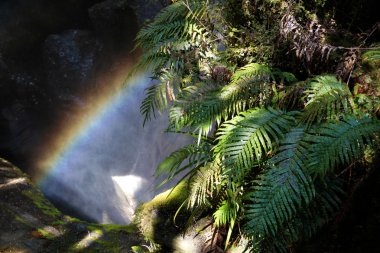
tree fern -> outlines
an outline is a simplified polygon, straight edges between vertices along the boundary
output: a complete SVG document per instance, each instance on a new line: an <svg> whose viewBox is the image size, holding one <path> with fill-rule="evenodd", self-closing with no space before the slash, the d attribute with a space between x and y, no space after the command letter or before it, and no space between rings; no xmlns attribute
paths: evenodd
<svg viewBox="0 0 380 253"><path fill-rule="evenodd" d="M240 177L253 166L255 162L259 162L263 160L279 141L294 122L294 112L286 112L274 109L259 109L255 108L242 113L231 120L222 124L217 134L219 137L217 138L218 142L214 149L216 156L220 158L226 168L226 172L232 176Z"/></svg>
<svg viewBox="0 0 380 253"><path fill-rule="evenodd" d="M247 247L253 252L261 252L265 253L278 252L288 252L295 242L308 240L324 225L328 222L339 209L344 193L342 189L343 183L339 178L333 177L335 178L328 178L315 182L316 194L312 201L298 209L294 216L285 223L281 224L275 235L267 234L263 236L258 236L255 231L248 227L246 233L251 235L251 239Z"/></svg>
<svg viewBox="0 0 380 253"><path fill-rule="evenodd" d="M352 108L354 105L351 97L351 93L347 85L340 82L333 76L319 76L312 80L309 86L309 88L306 92L308 101L306 103L304 112L302 115L303 121L310 123L315 121L319 122L325 119L331 119L336 118L340 115L352 112Z"/></svg>
<svg viewBox="0 0 380 253"><path fill-rule="evenodd" d="M279 153L268 161L270 168L266 170L254 181L254 185L252 189L247 195L249 202L245 207L246 211L247 229L251 230L260 235L270 234L272 236L276 234L279 226L291 219L300 207L309 203L313 198L315 194L313 182L307 173L303 171L305 167L304 161L306 160L309 143L307 141L308 135L305 130L296 128L291 130L285 137L281 144Z"/></svg>
<svg viewBox="0 0 380 253"><path fill-rule="evenodd" d="M190 127L194 127L205 135L209 133L215 122L219 125L222 120L225 120L255 105L268 103L271 99L272 86L270 82L275 81L274 77L282 78L283 73L279 71L273 72L268 66L252 63L241 68L232 75L231 82L222 88L206 91L201 97L198 90L187 92L186 91L182 99L173 105L170 117L171 121L175 123L177 128ZM194 92L199 95L195 100L193 95L188 98L187 94L193 94Z"/></svg>
<svg viewBox="0 0 380 253"><path fill-rule="evenodd" d="M169 107L169 131L183 132L199 138L196 145L189 145L173 153L159 165L156 173L168 175L164 182L180 175L189 180L190 194L181 207L187 206L191 211L190 221L204 213L212 214L215 226L228 229L226 240L228 244L233 231L238 231L236 237L243 235L251 238L250 245L253 252L286 252L294 243L311 237L317 229L328 221L340 205L340 189L334 172L361 158L364 149L378 140L380 125L376 117L379 105L375 88L369 94L352 93L347 85L331 75L309 76L303 81L297 81L295 75L274 68L278 61L272 57L288 46L281 41L274 47L272 46L278 26L267 34L265 30L273 19L279 23L289 17L296 19L294 10L299 5L294 3L285 7L280 1L246 1L237 5L244 18L222 13L236 3L221 1L177 0L157 16L154 21L140 31L136 44L144 50L137 69L150 71L159 83L147 89L147 95L141 107L145 120L149 120L157 112ZM300 59L307 64L296 72L301 76L327 69L311 65L320 54L313 54L314 49L307 46L313 39L323 40L323 30L318 22L308 20L314 36L302 41L308 59ZM353 57L343 57L346 69L354 67L357 54L353 53ZM363 59L378 60L378 50L363 53ZM262 48L272 48L266 56L256 56ZM330 53L329 48L321 47L323 57ZM226 70L227 75L221 74L216 69ZM296 21L297 29L306 30ZM288 67L298 69L293 61ZM266 64L251 63L258 59ZM234 230L235 224L239 224L239 230ZM270 11L271 15L265 13L275 8L277 12ZM322 57L324 62L332 58ZM255 17L258 13L265 16Z"/></svg>
<svg viewBox="0 0 380 253"><path fill-rule="evenodd" d="M360 119L349 117L339 122L327 123L317 127L314 131L314 135L313 139L314 143L309 158L309 169L313 174L322 176L333 171L340 165L347 165L360 157L366 144L371 144L377 139L380 129L380 123L378 120L365 117Z"/></svg>

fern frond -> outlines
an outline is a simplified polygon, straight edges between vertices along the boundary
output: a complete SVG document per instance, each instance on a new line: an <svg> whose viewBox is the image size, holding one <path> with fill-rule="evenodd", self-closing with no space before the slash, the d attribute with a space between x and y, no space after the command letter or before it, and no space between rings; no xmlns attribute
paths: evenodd
<svg viewBox="0 0 380 253"><path fill-rule="evenodd" d="M261 109L255 108L245 112L222 124L217 134L219 137L217 138L218 142L214 149L216 156L222 160L228 174L232 176L240 177L253 166L255 162L260 162L267 157L267 153L273 150L273 147L277 145L287 131L294 123L294 112L286 112L276 109Z"/></svg>
<svg viewBox="0 0 380 253"><path fill-rule="evenodd" d="M169 71L163 71L159 77L160 83L155 84L147 88L146 89L146 94L140 108L140 113L144 116L144 120L143 125L152 118L150 116L156 117L156 110L160 112L164 111L168 106L169 102L173 101L175 97L174 92L175 88L180 89L179 84L179 79L177 75Z"/></svg>
<svg viewBox="0 0 380 253"><path fill-rule="evenodd" d="M247 65L246 65L235 72L232 77L232 82L235 82L242 78L245 79L250 77L254 77L259 80L267 80L269 81L273 76L272 71L268 66L261 64L255 63L251 63Z"/></svg>
<svg viewBox="0 0 380 253"><path fill-rule="evenodd" d="M170 117L171 121L175 124L178 130L184 127L193 127L197 130L200 130L202 135L207 135L211 130L215 122L218 126L222 120L225 120L261 102L265 105L265 101L270 101L270 95L272 88L269 82L273 80L273 76L269 67L260 64L252 63L238 70L233 74L231 82L227 85L219 89L210 90L205 92L198 92L198 97L194 99L194 96L184 96L182 100L172 106ZM199 97L199 93L204 94ZM194 91L188 92L189 95Z"/></svg>
<svg viewBox="0 0 380 253"><path fill-rule="evenodd" d="M236 217L236 215L234 211L233 213L233 208L231 207L229 202L225 200L222 203L218 209L214 214L214 218L216 226L219 226L227 224L228 221L232 218Z"/></svg>
<svg viewBox="0 0 380 253"><path fill-rule="evenodd" d="M236 222L239 210L239 203L236 199L236 189L232 189L235 187L231 187L233 188L227 190L227 199L222 202L218 209L214 212L213 216L214 220L214 224L218 227L225 226L223 225L228 225L228 232L226 238L225 245L225 249L227 249L232 233L234 227Z"/></svg>
<svg viewBox="0 0 380 253"><path fill-rule="evenodd" d="M146 89L146 94L140 108L140 111L144 117L144 121L143 124L144 126L147 120L148 122L151 118L152 113L154 117L156 117L155 108L159 111L162 111L167 108L168 104L166 94L166 84L164 83L158 83Z"/></svg>
<svg viewBox="0 0 380 253"><path fill-rule="evenodd" d="M379 60L380 60L380 50L369 50L364 53L363 53L362 57L366 60L372 61Z"/></svg>
<svg viewBox="0 0 380 253"><path fill-rule="evenodd" d="M348 165L361 156L365 145L373 143L378 136L380 129L380 122L376 119L372 119L365 117L360 119L349 117L347 119L337 122L323 124L314 130L313 146L309 158L309 169L313 174L323 176L334 171L339 165Z"/></svg>
<svg viewBox="0 0 380 253"><path fill-rule="evenodd" d="M141 47L144 51L144 53L132 72L130 76L134 75L139 71L151 71L155 74L159 73L163 67L178 69L183 69L183 64L184 58L180 55L185 51L189 51L197 49L205 55L209 48L203 49L202 44L209 44L209 37L213 35L208 32L206 28L201 25L199 18L207 11L207 6L201 1L177 1L162 10L156 17L153 22L141 29L136 38L136 47Z"/></svg>
<svg viewBox="0 0 380 253"><path fill-rule="evenodd" d="M168 6L160 11L156 16L153 22L140 30L136 38L136 47L140 46L147 49L149 45L154 45L153 42L157 40L162 40L163 37L168 39L167 31L173 31L173 26L169 27L166 31L165 25L169 25L174 23L177 25L179 24L175 22L183 22L187 14L187 9L185 5L183 5L182 1L178 1ZM155 36L154 32L157 32L157 38L154 38ZM174 30L178 30L175 27ZM178 27L182 27L181 25Z"/></svg>
<svg viewBox="0 0 380 253"><path fill-rule="evenodd" d="M245 205L247 222L245 228L260 235L268 234L275 235L284 222L289 221L301 206L307 204L313 199L315 194L314 185L309 175L303 171L305 166L304 162L306 159L308 146L310 145L307 141L308 135L303 128L296 128L291 130L285 137L281 143L279 153L269 160L268 163L271 168L267 170L254 181L255 185L247 196L250 204Z"/></svg>
<svg viewBox="0 0 380 253"><path fill-rule="evenodd" d="M342 198L344 195L342 188L343 184L339 179L334 177L335 178L326 178L325 180L315 182L316 194L314 199L309 204L298 209L295 215L288 221L282 224L275 235L266 235L259 237L255 233L255 231L249 230L244 231L249 235L251 235L251 239L249 247L251 247L251 252L289 252L289 249L294 243L310 239L321 227L331 220L331 218L340 208Z"/></svg>
<svg viewBox="0 0 380 253"><path fill-rule="evenodd" d="M215 197L222 184L222 175L220 166L216 162L212 162L207 164L199 169L192 179L191 183L191 187L188 199L188 208L193 208L206 205L209 203L208 199Z"/></svg>
<svg viewBox="0 0 380 253"><path fill-rule="evenodd" d="M202 166L208 162L211 158L211 146L205 142L200 145L188 145L183 148L177 150L170 155L161 162L156 170L156 175L158 176L164 174L168 176L159 186L164 184L185 170L190 169L190 172L185 175L185 177L192 173L196 173L197 167Z"/></svg>
<svg viewBox="0 0 380 253"><path fill-rule="evenodd" d="M311 81L309 88L305 93L307 94L308 102L306 103L304 111L302 117L302 121L309 123L311 123L315 121L320 122L324 119L335 119L341 115L349 113L353 111L353 103L351 93L347 85L344 84L339 81L333 76L320 76Z"/></svg>

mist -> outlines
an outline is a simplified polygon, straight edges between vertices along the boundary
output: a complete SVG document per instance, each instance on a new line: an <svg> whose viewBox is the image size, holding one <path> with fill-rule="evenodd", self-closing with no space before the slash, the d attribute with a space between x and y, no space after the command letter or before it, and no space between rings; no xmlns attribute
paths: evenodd
<svg viewBox="0 0 380 253"><path fill-rule="evenodd" d="M130 222L139 203L150 200L157 194L175 183L173 182L160 189L155 188L161 179L155 178L154 173L156 167L164 158L177 148L183 146L191 140L187 137L165 132L167 125L167 115L162 115L143 126L143 117L138 109L144 96L144 89L152 84L148 76L143 76L128 85L108 103L102 111L82 128L81 132L58 158L39 185L45 194L63 209L67 209L87 219L101 223L112 223L125 224Z"/></svg>

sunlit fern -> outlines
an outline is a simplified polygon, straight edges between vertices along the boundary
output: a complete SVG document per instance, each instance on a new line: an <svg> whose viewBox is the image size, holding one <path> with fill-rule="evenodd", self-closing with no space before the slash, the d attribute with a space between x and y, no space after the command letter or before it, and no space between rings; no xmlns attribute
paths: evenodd
<svg viewBox="0 0 380 253"><path fill-rule="evenodd" d="M224 164L226 173L233 177L242 178L246 172L250 170L255 163L265 160L269 152L273 151L288 130L295 123L294 112L286 112L281 110L269 108L265 109L254 108L240 114L229 121L222 124L218 132L218 142L214 149L216 155Z"/></svg>
<svg viewBox="0 0 380 253"><path fill-rule="evenodd" d="M220 88L216 88L212 90L200 91L197 88L185 89L181 99L173 104L170 113L170 121L175 124L176 128L180 129L184 127L193 127L197 131L199 130L203 135L207 135L213 128L214 124L218 125L223 121L228 119L247 109L257 105L265 105L270 103L273 96L273 91L272 84L277 80L287 79L285 81L294 80L288 73L270 69L269 67L261 64L251 63L239 69L232 75L231 82Z"/></svg>
<svg viewBox="0 0 380 253"><path fill-rule="evenodd" d="M320 122L325 119L335 119L344 114L350 113L353 111L354 105L351 93L347 85L339 81L333 76L318 76L312 80L308 86L308 88L305 92L307 96L307 102L305 106L304 112L302 115L302 120L309 123L316 121L316 122Z"/></svg>
<svg viewBox="0 0 380 253"><path fill-rule="evenodd" d="M189 195L188 200L188 208L195 208L201 206L205 206L210 205L210 199L215 198L224 183L224 181L221 173L221 169L217 162L211 162L200 168L196 173L191 180L191 186Z"/></svg>
<svg viewBox="0 0 380 253"><path fill-rule="evenodd" d="M181 89L178 76L172 72L167 71L163 71L158 78L159 82L151 86L146 89L146 95L140 107L140 111L144 117L144 124L151 119L152 116L156 118L156 111L163 112L168 107L169 103L174 100L174 93L175 93L174 89L179 90Z"/></svg>
<svg viewBox="0 0 380 253"><path fill-rule="evenodd" d="M144 50L137 69L151 71L159 83L147 90L147 95L140 109L147 121L157 112L169 108L169 130L190 133L198 138L198 142L175 151L158 166L157 173L167 175L163 183L177 176L189 179L190 193L185 203L192 213L190 220L205 212L214 219L214 225L228 229L226 247L235 228L237 233L236 238L241 234L250 237L251 252L285 252L296 242L309 238L324 224L329 220L340 205L341 187L336 176L345 168L362 157L364 148L379 140L380 122L374 117L376 108L367 108L368 103L374 104L373 98L363 94L365 101L359 104L359 95L354 98L347 84L330 75L323 75L299 81L291 73L283 72L266 65L254 63L242 66L235 62L227 66L233 73L223 83L212 77L212 67L224 62L217 47L223 44L223 32L214 29L228 27L222 22L215 25L216 4L222 1L184 1L178 0L162 11L157 18L140 32L137 38L138 46ZM378 50L363 54L363 59L378 60Z"/></svg>

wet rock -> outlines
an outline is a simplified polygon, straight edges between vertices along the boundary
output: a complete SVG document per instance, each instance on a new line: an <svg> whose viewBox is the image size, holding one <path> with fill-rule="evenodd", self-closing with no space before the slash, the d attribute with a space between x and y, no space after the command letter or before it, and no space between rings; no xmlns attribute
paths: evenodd
<svg viewBox="0 0 380 253"><path fill-rule="evenodd" d="M171 1L172 0L158 0L154 1L148 0L128 0L128 3L131 5L135 12L138 19L139 25L143 24L147 21L152 20L155 16L163 7L168 5Z"/></svg>
<svg viewBox="0 0 380 253"><path fill-rule="evenodd" d="M133 226L109 225L102 225L85 222L61 214L50 202L46 200L42 194L20 170L5 160L0 157L0 252L76 252L108 252L113 253L126 252L130 252L130 248L135 245L140 245L144 243Z"/></svg>
<svg viewBox="0 0 380 253"><path fill-rule="evenodd" d="M91 78L94 73L97 62L102 49L102 44L91 32L83 30L69 30L60 34L50 35L46 40L44 46L44 61L47 78L47 82L49 93L63 100L66 100L73 96L78 95L91 87L89 86ZM70 99L74 101L69 101L75 103L75 99Z"/></svg>
<svg viewBox="0 0 380 253"><path fill-rule="evenodd" d="M110 28L114 33L118 30L123 33L130 32L132 28L143 25L145 21L153 19L156 14L166 5L171 1L167 0L155 1L147 0L106 0L106 1L99 3L95 5L89 9L89 15L96 30L105 31ZM135 19L135 24L131 23L131 19Z"/></svg>
<svg viewBox="0 0 380 253"><path fill-rule="evenodd" d="M114 42L112 44L122 44L133 39L137 31L138 26L137 23L137 18L134 11L127 0L108 0L97 4L93 6L89 9L89 16L94 29L97 33L101 35L103 39Z"/></svg>

